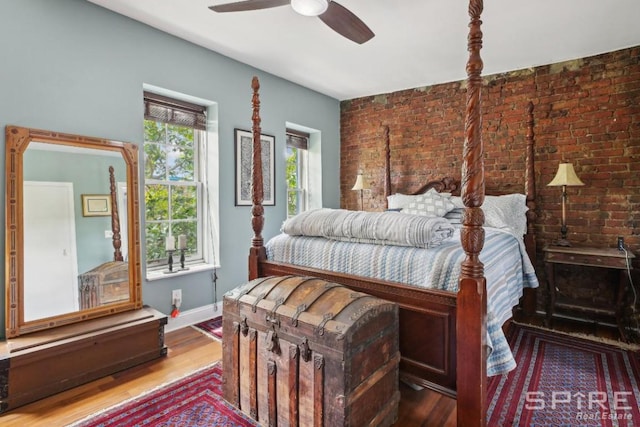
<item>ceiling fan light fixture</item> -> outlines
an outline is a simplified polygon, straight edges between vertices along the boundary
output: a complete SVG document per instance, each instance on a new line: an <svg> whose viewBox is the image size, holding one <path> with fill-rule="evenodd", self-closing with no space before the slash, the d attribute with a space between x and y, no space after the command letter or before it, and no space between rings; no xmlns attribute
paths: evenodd
<svg viewBox="0 0 640 427"><path fill-rule="evenodd" d="M328 6L329 0L291 0L291 6L295 12L305 16L318 16L322 14L327 10Z"/></svg>

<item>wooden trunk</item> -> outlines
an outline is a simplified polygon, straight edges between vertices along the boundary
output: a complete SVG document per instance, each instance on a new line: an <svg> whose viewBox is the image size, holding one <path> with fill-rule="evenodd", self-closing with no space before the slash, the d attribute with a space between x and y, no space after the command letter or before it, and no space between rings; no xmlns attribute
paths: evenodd
<svg viewBox="0 0 640 427"><path fill-rule="evenodd" d="M103 264L85 273L79 275L78 279L80 306L81 310L129 300L129 277L128 262L118 261L111 261Z"/></svg>
<svg viewBox="0 0 640 427"><path fill-rule="evenodd" d="M398 305L318 278L289 276L259 278L224 295L223 322L224 398L262 424L272 426L338 426L391 425L396 420L399 399L398 378L399 353L398 336Z"/></svg>
<svg viewBox="0 0 640 427"><path fill-rule="evenodd" d="M167 352L164 342L164 326L167 322L166 316L150 308L143 309L122 313L8 339L0 347L0 413L137 365L165 356Z"/></svg>
<svg viewBox="0 0 640 427"><path fill-rule="evenodd" d="M456 356L457 352L456 333L456 298L457 294L445 291L419 288L402 284L357 276L268 261L262 261L259 266L259 276L311 275L329 281L339 283L357 292L362 292L399 304L399 314L400 378L412 384L429 388L451 397L456 398Z"/></svg>

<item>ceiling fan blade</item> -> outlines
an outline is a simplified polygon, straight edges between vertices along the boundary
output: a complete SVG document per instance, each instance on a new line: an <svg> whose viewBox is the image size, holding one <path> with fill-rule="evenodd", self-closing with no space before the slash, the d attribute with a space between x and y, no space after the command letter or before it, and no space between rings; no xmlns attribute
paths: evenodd
<svg viewBox="0 0 640 427"><path fill-rule="evenodd" d="M330 1L327 10L322 14L318 16L322 21L336 32L358 44L362 44L374 37L374 33L370 30L368 26L354 14L344 7L334 1Z"/></svg>
<svg viewBox="0 0 640 427"><path fill-rule="evenodd" d="M218 13L227 12L247 11L256 10L277 7L289 4L290 0L247 0L238 2L222 4L220 5L211 6L208 8Z"/></svg>

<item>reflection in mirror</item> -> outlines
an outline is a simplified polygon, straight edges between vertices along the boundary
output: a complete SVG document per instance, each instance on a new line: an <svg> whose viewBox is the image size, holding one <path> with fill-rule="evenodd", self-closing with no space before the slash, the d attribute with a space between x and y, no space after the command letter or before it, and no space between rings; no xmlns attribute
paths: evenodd
<svg viewBox="0 0 640 427"><path fill-rule="evenodd" d="M141 307L139 260L137 177L137 145L113 141L9 126L6 130L7 178L7 210L6 249L8 258L6 323L8 337L116 313Z"/></svg>
<svg viewBox="0 0 640 427"><path fill-rule="evenodd" d="M24 318L25 322L128 299L128 268L125 262L116 262L113 258L111 207L104 202L110 202L110 183L108 169L113 166L115 180L126 183L126 165L121 153L108 151L35 142L30 143L24 153L23 169L24 275L24 295L23 300ZM96 206L93 212L83 212L87 207L82 204L81 195L100 195L92 201Z"/></svg>

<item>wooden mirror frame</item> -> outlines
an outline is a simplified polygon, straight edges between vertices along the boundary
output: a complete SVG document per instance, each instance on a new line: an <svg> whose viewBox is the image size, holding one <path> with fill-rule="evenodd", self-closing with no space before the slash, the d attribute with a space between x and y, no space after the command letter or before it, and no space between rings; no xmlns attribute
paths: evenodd
<svg viewBox="0 0 640 427"><path fill-rule="evenodd" d="M5 251L6 300L5 307L6 337L10 338L29 333L141 308L142 304L141 284L138 167L138 146L134 144L91 137L12 126L6 126L6 173L5 214L6 232ZM24 245L23 204L23 155L31 141L117 152L121 154L126 165L128 201L126 208L128 225L129 301L118 302L107 305L25 322L22 297L24 293ZM104 177L108 180L108 171L104 170Z"/></svg>

